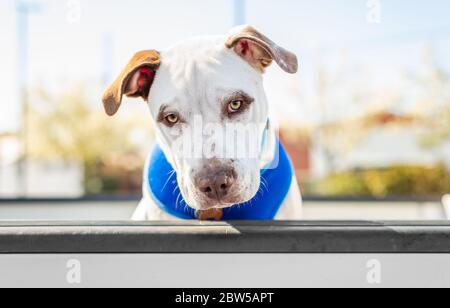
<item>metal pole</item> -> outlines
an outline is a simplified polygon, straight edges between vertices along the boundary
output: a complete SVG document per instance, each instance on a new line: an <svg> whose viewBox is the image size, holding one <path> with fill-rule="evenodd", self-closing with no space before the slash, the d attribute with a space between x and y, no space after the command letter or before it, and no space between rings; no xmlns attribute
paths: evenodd
<svg viewBox="0 0 450 308"><path fill-rule="evenodd" d="M103 53L102 57L103 61L103 73L102 80L103 84L108 84L112 81L113 71L112 73L114 58L114 41L112 33L109 32L104 34L103 39Z"/></svg>
<svg viewBox="0 0 450 308"><path fill-rule="evenodd" d="M16 0L17 26L17 79L19 100L21 109L20 111L19 138L21 142L21 151L17 167L17 176L18 194L22 197L26 197L28 192L27 186L28 172L28 117L29 113L28 88L28 49L29 27L29 15L40 10L40 5L35 2L30 2L27 0Z"/></svg>
<svg viewBox="0 0 450 308"><path fill-rule="evenodd" d="M233 0L234 2L234 25L236 26L246 24L246 0Z"/></svg>
<svg viewBox="0 0 450 308"><path fill-rule="evenodd" d="M19 135L19 139L21 143L21 151L17 166L17 183L18 193L21 197L25 197L27 194L27 173L28 141L28 96L27 92L28 72L28 16L29 12L28 3L22 0L18 0L16 8L17 14L17 74L18 92L20 104L20 114Z"/></svg>

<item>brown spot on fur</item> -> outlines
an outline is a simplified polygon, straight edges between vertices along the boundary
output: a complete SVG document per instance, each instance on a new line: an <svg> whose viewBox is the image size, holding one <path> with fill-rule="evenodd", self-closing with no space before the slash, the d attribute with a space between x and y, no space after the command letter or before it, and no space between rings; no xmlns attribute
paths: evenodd
<svg viewBox="0 0 450 308"><path fill-rule="evenodd" d="M157 122L162 123L168 126L168 127L172 127L179 123L186 123L185 119L177 112L169 112L166 110L170 107L166 105L162 105L160 108L160 109L156 118ZM177 116L179 120L178 123L171 123L167 121L167 116L172 115L170 114Z"/></svg>
<svg viewBox="0 0 450 308"><path fill-rule="evenodd" d="M246 93L242 91L237 91L225 99L224 99L223 103L222 112L221 118L224 119L229 118L227 119L232 119L248 110L253 102L256 100ZM242 107L239 111L232 113L229 112L229 104L234 101L236 101L239 100L243 102L244 103Z"/></svg>
<svg viewBox="0 0 450 308"><path fill-rule="evenodd" d="M235 52L256 69L262 72L275 60L280 67L285 71L293 74L298 71L298 60L296 55L289 51L279 46L271 40L250 26L247 26L242 28L240 32L231 36L226 42L226 46L231 49L234 48Z"/></svg>

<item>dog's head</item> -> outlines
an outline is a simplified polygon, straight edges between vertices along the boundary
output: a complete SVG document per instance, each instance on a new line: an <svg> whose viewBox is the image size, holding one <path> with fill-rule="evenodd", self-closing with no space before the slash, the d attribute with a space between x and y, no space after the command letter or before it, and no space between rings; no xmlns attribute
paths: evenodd
<svg viewBox="0 0 450 308"><path fill-rule="evenodd" d="M143 51L136 54L117 79L106 92L103 98L104 107L108 115L114 115L120 107L123 95L130 97L140 97L147 101L156 127L157 136L168 159L176 171L182 196L191 207L198 210L206 210L214 208L223 208L246 202L253 198L260 188L260 171L262 162L263 140L267 127L268 105L263 86L262 73L274 61L284 70L289 73L295 73L298 68L297 57L292 53L280 47L250 26L237 27L227 37L202 37L185 41L162 52L152 51Z"/></svg>

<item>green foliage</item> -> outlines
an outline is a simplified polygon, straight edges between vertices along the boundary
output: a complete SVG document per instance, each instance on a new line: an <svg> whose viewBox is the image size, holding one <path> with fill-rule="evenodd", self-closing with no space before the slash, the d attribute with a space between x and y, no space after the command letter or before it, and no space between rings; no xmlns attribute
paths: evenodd
<svg viewBox="0 0 450 308"><path fill-rule="evenodd" d="M442 195L450 192L450 171L442 165L432 167L414 166L397 166L386 168L362 170L358 170L334 174L316 184L317 189L320 194L339 196L373 196L379 198L385 197L390 195L399 196L419 196Z"/></svg>
<svg viewBox="0 0 450 308"><path fill-rule="evenodd" d="M437 146L443 143L450 141L450 106L445 106L438 110L438 111L430 120L429 128L427 132L421 141L422 145L426 147L432 147Z"/></svg>
<svg viewBox="0 0 450 308"><path fill-rule="evenodd" d="M119 116L112 118L107 117L103 111L100 101L91 103L83 86L81 86L54 97L43 90L33 93L33 103L30 107L29 151L31 158L46 160L62 160L79 162L84 169L84 186L87 194L110 193L114 192L131 193L139 193L145 156L145 142L154 139L151 135L151 128L145 115L139 114L129 117ZM132 132L141 133L143 140L133 143Z"/></svg>

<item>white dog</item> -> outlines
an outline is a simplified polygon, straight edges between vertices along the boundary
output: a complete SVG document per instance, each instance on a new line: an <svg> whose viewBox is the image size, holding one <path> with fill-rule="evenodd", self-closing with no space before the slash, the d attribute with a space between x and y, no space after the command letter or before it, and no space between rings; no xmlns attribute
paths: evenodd
<svg viewBox="0 0 450 308"><path fill-rule="evenodd" d="M446 216L447 219L450 220L450 193L449 195L445 195L442 200L442 201L444 208Z"/></svg>
<svg viewBox="0 0 450 308"><path fill-rule="evenodd" d="M263 85L263 71L274 61L287 73L296 73L298 69L297 57L292 53L280 47L250 26L242 26L232 30L228 36L194 38L176 45L162 52L152 50L139 52L133 57L119 77L104 94L103 103L107 114L111 116L117 112L121 104L123 95L141 98L148 102L157 135L158 144L149 158L144 175L144 197L133 216L133 220L172 220L176 219L223 220L297 220L301 218L302 202L300 191L291 164L284 151L269 120L269 108ZM230 138L224 137L223 132L227 134L231 127L238 133ZM250 155L251 149L255 149L257 143L257 155ZM235 127L245 128L245 134ZM201 134L192 133L198 127Z"/></svg>

